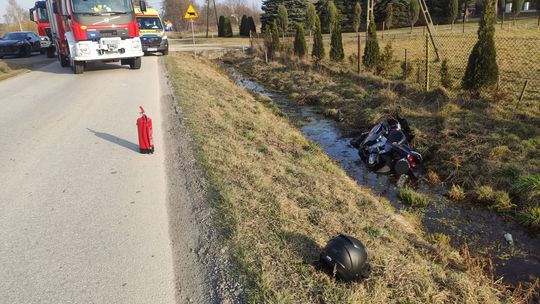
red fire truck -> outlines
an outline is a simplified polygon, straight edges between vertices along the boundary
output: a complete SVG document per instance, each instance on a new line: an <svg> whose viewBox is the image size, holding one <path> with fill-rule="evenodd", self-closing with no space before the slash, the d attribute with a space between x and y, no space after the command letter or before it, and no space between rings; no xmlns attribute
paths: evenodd
<svg viewBox="0 0 540 304"><path fill-rule="evenodd" d="M52 40L56 47L59 61L63 67L71 67L75 74L83 74L86 62L96 61L113 62L120 61L122 65L129 65L131 69L140 69L143 53L132 0L46 0L46 6L49 14L52 33ZM146 11L146 2L140 1L139 6Z"/></svg>
<svg viewBox="0 0 540 304"><path fill-rule="evenodd" d="M52 42L52 36L50 27L49 22L48 13L47 13L45 0L40 1L36 1L33 8L30 8L29 12L30 14L30 19L36 23L38 27L38 33L40 36L40 41L42 52L42 54L46 52L48 57L53 59L55 51L54 46Z"/></svg>

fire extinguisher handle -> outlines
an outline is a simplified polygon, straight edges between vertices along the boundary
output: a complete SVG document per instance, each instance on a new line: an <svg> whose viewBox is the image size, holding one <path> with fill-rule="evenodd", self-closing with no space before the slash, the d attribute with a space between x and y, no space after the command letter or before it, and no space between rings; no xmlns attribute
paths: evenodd
<svg viewBox="0 0 540 304"><path fill-rule="evenodd" d="M140 108L141 114L144 114L145 112L143 107L141 105Z"/></svg>

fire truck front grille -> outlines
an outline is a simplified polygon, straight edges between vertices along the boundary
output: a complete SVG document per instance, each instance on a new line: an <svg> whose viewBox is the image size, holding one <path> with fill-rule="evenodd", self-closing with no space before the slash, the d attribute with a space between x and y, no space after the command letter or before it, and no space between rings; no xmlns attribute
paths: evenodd
<svg viewBox="0 0 540 304"><path fill-rule="evenodd" d="M99 30L99 33L100 37L119 37L123 39L129 38L129 33L127 29L115 29L113 30Z"/></svg>

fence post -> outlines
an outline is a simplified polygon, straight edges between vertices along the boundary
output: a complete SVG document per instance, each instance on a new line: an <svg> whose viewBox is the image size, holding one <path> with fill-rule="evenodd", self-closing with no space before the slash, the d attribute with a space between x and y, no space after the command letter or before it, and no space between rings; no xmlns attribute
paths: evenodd
<svg viewBox="0 0 540 304"><path fill-rule="evenodd" d="M426 62L425 69L426 69L425 76L425 90L428 91L429 91L429 82L430 78L429 67L429 37L427 34L425 37L425 51L426 49L425 58Z"/></svg>
<svg viewBox="0 0 540 304"><path fill-rule="evenodd" d="M382 26L382 31L381 40L384 40L384 36L385 26L385 21L383 21Z"/></svg>
<svg viewBox="0 0 540 304"><path fill-rule="evenodd" d="M526 80L523 87L521 92L520 95L519 99L519 103L521 103L524 96L524 94L528 85L528 80Z"/></svg>
<svg viewBox="0 0 540 304"><path fill-rule="evenodd" d="M408 70L407 53L407 49L405 49L404 52L405 52L404 61L404 74L403 76L405 82L407 80Z"/></svg>

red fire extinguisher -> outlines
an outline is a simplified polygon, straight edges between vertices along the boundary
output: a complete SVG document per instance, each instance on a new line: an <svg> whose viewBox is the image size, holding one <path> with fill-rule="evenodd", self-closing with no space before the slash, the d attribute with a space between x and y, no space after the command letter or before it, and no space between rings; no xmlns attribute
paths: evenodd
<svg viewBox="0 0 540 304"><path fill-rule="evenodd" d="M140 106L140 111L141 117L137 119L138 136L140 153L146 154L154 152L153 135L152 126L152 122L151 118L147 117L144 110L142 106Z"/></svg>

